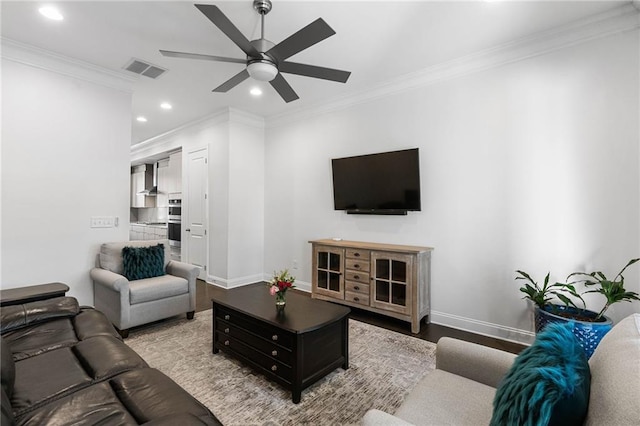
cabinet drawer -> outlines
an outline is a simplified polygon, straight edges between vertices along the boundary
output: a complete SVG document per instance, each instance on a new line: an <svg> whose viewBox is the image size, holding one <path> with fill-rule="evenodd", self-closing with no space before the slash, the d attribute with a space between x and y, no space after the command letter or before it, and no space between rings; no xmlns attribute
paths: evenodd
<svg viewBox="0 0 640 426"><path fill-rule="evenodd" d="M370 276L368 272L364 271L355 271L347 270L345 273L345 280L350 281L359 282L368 285L370 280Z"/></svg>
<svg viewBox="0 0 640 426"><path fill-rule="evenodd" d="M256 320L246 315L234 311L216 304L216 317L229 323L235 325L260 337L266 340L283 347L289 349L293 348L294 338L293 333L289 333L277 328Z"/></svg>
<svg viewBox="0 0 640 426"><path fill-rule="evenodd" d="M238 354L243 358L260 367L267 372L279 377L290 383L292 379L292 368L267 356L241 341L216 331L215 338L218 349L225 351L229 351Z"/></svg>
<svg viewBox="0 0 640 426"><path fill-rule="evenodd" d="M367 306L369 306L369 295L367 295L360 293L355 293L347 291L345 293L345 300Z"/></svg>
<svg viewBox="0 0 640 426"><path fill-rule="evenodd" d="M355 259L346 258L345 263L346 269L350 270L359 271L363 271L368 272L369 270L369 261L367 260Z"/></svg>
<svg viewBox="0 0 640 426"><path fill-rule="evenodd" d="M356 249L351 249L347 248L345 251L346 258L360 259L368 261L370 258L370 251L366 250Z"/></svg>
<svg viewBox="0 0 640 426"><path fill-rule="evenodd" d="M230 323L220 319L216 320L216 330L221 335L228 336L244 343L252 347L266 355L276 360L278 360L288 365L291 365L292 359L292 355L291 351L277 345L272 341L261 338L250 332Z"/></svg>
<svg viewBox="0 0 640 426"><path fill-rule="evenodd" d="M368 296L370 291L370 287L369 284L363 284L362 282L346 281L346 291L349 292L364 294L364 295Z"/></svg>

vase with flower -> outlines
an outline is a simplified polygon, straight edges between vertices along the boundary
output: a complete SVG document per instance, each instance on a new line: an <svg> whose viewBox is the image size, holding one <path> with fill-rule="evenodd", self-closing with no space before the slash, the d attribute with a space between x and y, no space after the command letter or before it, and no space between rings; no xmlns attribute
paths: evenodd
<svg viewBox="0 0 640 426"><path fill-rule="evenodd" d="M288 270L284 269L278 273L274 273L272 280L268 283L269 287L270 294L275 297L276 303L276 307L279 311L283 310L286 304L286 293L289 288L294 288L295 277L291 276Z"/></svg>

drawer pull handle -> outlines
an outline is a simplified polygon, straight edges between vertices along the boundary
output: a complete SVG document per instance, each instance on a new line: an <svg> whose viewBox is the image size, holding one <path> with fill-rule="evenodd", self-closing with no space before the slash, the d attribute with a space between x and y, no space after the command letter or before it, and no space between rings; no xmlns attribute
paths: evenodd
<svg viewBox="0 0 640 426"><path fill-rule="evenodd" d="M277 372L277 365L273 365L271 368L271 370L275 372L276 370Z"/></svg>
<svg viewBox="0 0 640 426"><path fill-rule="evenodd" d="M271 353L274 357L278 355L278 354L277 350L273 350Z"/></svg>
<svg viewBox="0 0 640 426"><path fill-rule="evenodd" d="M360 267L360 265L358 264L354 264L354 268L359 269Z"/></svg>
<svg viewBox="0 0 640 426"><path fill-rule="evenodd" d="M225 328L224 331L224 333L228 334L230 330L228 329L230 328Z"/></svg>
<svg viewBox="0 0 640 426"><path fill-rule="evenodd" d="M360 253L356 252L355 254L354 252L354 257L360 257Z"/></svg>
<svg viewBox="0 0 640 426"><path fill-rule="evenodd" d="M226 340L224 343L225 346L229 346L230 343L229 340Z"/></svg>
<svg viewBox="0 0 640 426"><path fill-rule="evenodd" d="M278 335L276 334L275 334L272 336L272 340L275 341L279 340L278 339Z"/></svg>
<svg viewBox="0 0 640 426"><path fill-rule="evenodd" d="M224 316L224 319L228 321L230 318L230 314L229 316L228 314Z"/></svg>
<svg viewBox="0 0 640 426"><path fill-rule="evenodd" d="M358 275L354 275L354 279L358 280L359 278L360 280L360 276Z"/></svg>
<svg viewBox="0 0 640 426"><path fill-rule="evenodd" d="M359 301L359 297L354 297L354 301L357 302Z"/></svg>
<svg viewBox="0 0 640 426"><path fill-rule="evenodd" d="M360 287L358 286L354 286L354 290L360 290ZM357 279L357 276L356 277Z"/></svg>

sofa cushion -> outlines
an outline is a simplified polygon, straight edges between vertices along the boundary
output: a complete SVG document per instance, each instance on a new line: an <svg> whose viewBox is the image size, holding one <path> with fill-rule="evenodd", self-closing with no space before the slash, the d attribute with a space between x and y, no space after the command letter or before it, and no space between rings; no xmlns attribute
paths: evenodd
<svg viewBox="0 0 640 426"><path fill-rule="evenodd" d="M79 308L77 300L71 297L59 297L40 301L36 301L18 305L7 306L0 308L1 324L2 333L28 325L50 320L54 318L65 318L72 317L78 314Z"/></svg>
<svg viewBox="0 0 640 426"><path fill-rule="evenodd" d="M164 255L164 265L165 269L170 259L170 249L168 240L148 240L144 241L132 241L105 243L101 245L99 255L98 254L99 266L102 268L121 275L124 275L124 268L123 263L122 250L125 246L134 247L146 247L158 245L160 243L164 245L165 252Z"/></svg>
<svg viewBox="0 0 640 426"><path fill-rule="evenodd" d="M15 365L10 344L3 338L1 338L1 347L0 345L1 361L0 380L2 388L6 393L9 398L12 396L15 379Z"/></svg>
<svg viewBox="0 0 640 426"><path fill-rule="evenodd" d="M590 375L588 362L580 343L572 332L573 322L549 324L536 338L535 343L520 354L496 391L491 425L520 425L525 424L570 426L583 424L589 402Z"/></svg>
<svg viewBox="0 0 640 426"><path fill-rule="evenodd" d="M93 337L100 336L112 336L121 339L120 335L118 334L113 325L102 312L92 308L84 307L78 315L73 318L73 326L78 339L83 340Z"/></svg>
<svg viewBox="0 0 640 426"><path fill-rule="evenodd" d="M26 326L3 333L4 339L10 343L13 354L13 360L18 361L30 357L39 355L49 351L71 346L78 342L71 318L61 318Z"/></svg>
<svg viewBox="0 0 640 426"><path fill-rule="evenodd" d="M108 425L134 425L138 424L118 399L108 382L101 382L79 390L54 401L44 404L24 413L18 417L18 423L32 425Z"/></svg>
<svg viewBox="0 0 640 426"><path fill-rule="evenodd" d="M97 336L82 341L73 347L74 354L90 377L95 381L100 381L113 376L122 372L137 368L143 368L148 367L147 363L132 349L116 337L110 336Z"/></svg>
<svg viewBox="0 0 640 426"><path fill-rule="evenodd" d="M131 247L127 246L123 248L123 264L124 276L130 281L165 275L164 260L164 244L147 247Z"/></svg>
<svg viewBox="0 0 640 426"><path fill-rule="evenodd" d="M71 348L62 348L51 351L16 362L16 379L12 401L12 405L16 416L38 404L48 400L56 399L74 390L88 386L92 379L88 375L73 353Z"/></svg>
<svg viewBox="0 0 640 426"><path fill-rule="evenodd" d="M438 425L475 426L488 423L491 418L491 404L496 389L480 383L445 371L436 369L423 378L409 394L404 402L394 415L414 425Z"/></svg>
<svg viewBox="0 0 640 426"><path fill-rule="evenodd" d="M192 414L209 424L217 424L207 408L200 403L168 377L155 369L148 368L130 371L119 375L110 380L110 384L123 404L139 423L143 423L179 413L187 412Z"/></svg>
<svg viewBox="0 0 640 426"><path fill-rule="evenodd" d="M134 281L130 283L130 301L131 305L156 300L188 293L188 281L182 278L170 275L150 278Z"/></svg>
<svg viewBox="0 0 640 426"><path fill-rule="evenodd" d="M640 313L635 313L618 322L602 339L589 361L592 377L589 407L586 425L591 426L608 424L617 426L638 425L640 414Z"/></svg>

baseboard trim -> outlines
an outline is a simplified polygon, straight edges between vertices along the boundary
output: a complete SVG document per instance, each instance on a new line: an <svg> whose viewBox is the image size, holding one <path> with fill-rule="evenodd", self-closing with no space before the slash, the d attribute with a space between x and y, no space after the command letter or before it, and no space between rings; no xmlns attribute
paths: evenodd
<svg viewBox="0 0 640 426"><path fill-rule="evenodd" d="M472 333L503 340L521 344L531 344L535 338L535 333L529 331L487 322L459 316L437 311L431 311L431 322L440 325Z"/></svg>
<svg viewBox="0 0 640 426"><path fill-rule="evenodd" d="M226 279L219 277L208 275L206 278L206 282L217 286L223 288L229 289L239 287L246 285L251 284L258 282L264 281L263 274L256 274L248 276L231 279Z"/></svg>

